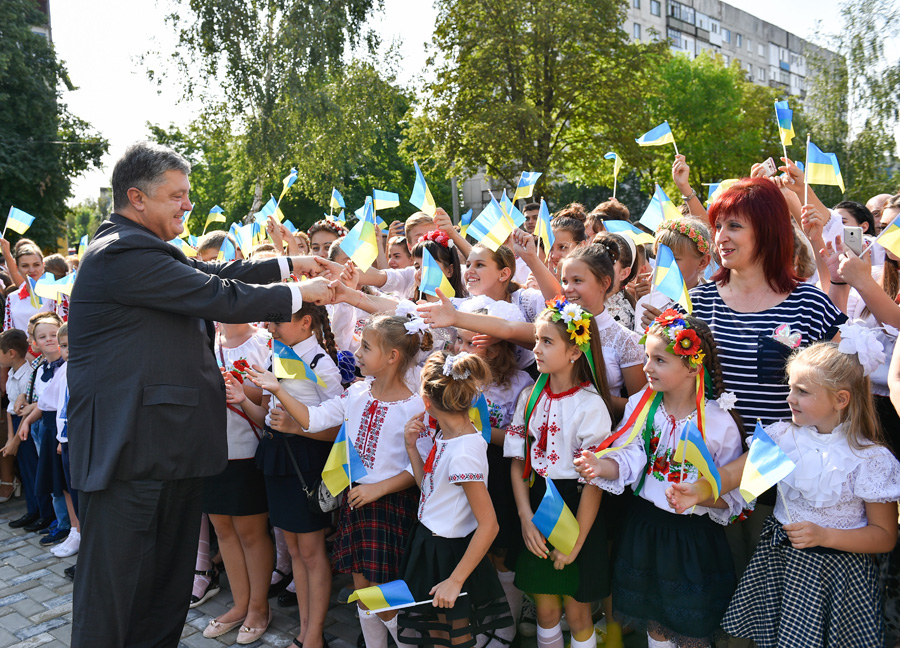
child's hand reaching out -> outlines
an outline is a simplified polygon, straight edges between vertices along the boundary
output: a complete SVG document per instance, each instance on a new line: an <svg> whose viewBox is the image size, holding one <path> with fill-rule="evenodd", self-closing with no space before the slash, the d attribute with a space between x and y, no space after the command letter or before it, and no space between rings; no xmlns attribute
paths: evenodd
<svg viewBox="0 0 900 648"><path fill-rule="evenodd" d="M574 463L576 470L585 481L589 481L595 478L599 475L600 460L595 453L583 450L580 456L575 458Z"/></svg>
<svg viewBox="0 0 900 648"><path fill-rule="evenodd" d="M247 369L247 374L253 384L262 389L276 396L281 390L281 385L273 373L265 370L258 366L253 365L252 369Z"/></svg>
<svg viewBox="0 0 900 648"><path fill-rule="evenodd" d="M221 369L225 383L226 389L226 403L230 405L238 406L246 400L246 396L241 383L229 372Z"/></svg>
<svg viewBox="0 0 900 648"><path fill-rule="evenodd" d="M676 483L671 485L666 491L666 497L670 506L679 514L707 499L712 496L712 490L708 482L704 479L701 479L696 482L690 483Z"/></svg>

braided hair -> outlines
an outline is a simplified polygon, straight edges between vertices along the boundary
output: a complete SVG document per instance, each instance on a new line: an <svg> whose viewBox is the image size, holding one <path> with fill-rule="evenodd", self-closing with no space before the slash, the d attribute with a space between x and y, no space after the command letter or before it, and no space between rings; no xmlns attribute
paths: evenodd
<svg viewBox="0 0 900 648"><path fill-rule="evenodd" d="M312 328L318 342L337 365L338 361L338 350L330 324L328 313L325 307L309 302L304 302L300 310L293 314L292 319L294 321L300 320L305 316L310 316L312 321Z"/></svg>

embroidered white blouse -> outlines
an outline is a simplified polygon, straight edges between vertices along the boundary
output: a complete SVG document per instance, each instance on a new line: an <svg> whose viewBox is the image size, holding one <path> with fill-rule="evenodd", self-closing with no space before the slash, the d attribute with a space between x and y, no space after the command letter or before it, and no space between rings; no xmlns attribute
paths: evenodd
<svg viewBox="0 0 900 648"><path fill-rule="evenodd" d="M624 384L622 369L643 364L645 360L645 349L640 343L640 336L627 328L615 320L608 308L594 317L599 333L599 340L602 348L606 370L608 386L611 394L618 395Z"/></svg>
<svg viewBox="0 0 900 648"><path fill-rule="evenodd" d="M215 347L216 357L225 370L230 372L234 371L244 376L247 366L269 367L272 362L272 351L269 346L270 336L266 330L256 330L254 334L239 346L230 348L222 347L220 336L216 336ZM228 453L229 460L254 458L259 439L248 419L242 416L243 412L238 405L234 410L230 409L226 412Z"/></svg>
<svg viewBox="0 0 900 648"><path fill-rule="evenodd" d="M339 396L326 401L315 407L309 407L309 432L316 432L346 423L346 432L348 440L353 443L367 471L367 475L359 479L358 483L376 483L395 476L407 469L409 462L404 439L404 428L408 420L424 411L424 404L417 392L405 400L388 402L379 400L371 396L371 381L360 381L351 385Z"/></svg>
<svg viewBox="0 0 900 648"><path fill-rule="evenodd" d="M779 495L776 501L774 515L783 525L792 522L809 521L824 527L842 529L860 528L867 525L865 502L895 502L900 500L900 464L887 448L866 442L859 451L851 447L842 423L830 434L820 434L814 427L798 427L790 422L782 421L767 426L765 430L796 465L795 469L778 484Z"/></svg>
<svg viewBox="0 0 900 648"><path fill-rule="evenodd" d="M687 460L684 464L674 461L674 455L687 421L696 416L696 410L687 417L675 419L661 402L654 416L648 456L641 433L628 446L604 456L619 463L619 478L614 480L594 479L591 483L611 493L620 494L628 484L636 490L643 477L643 484L638 495L664 511L675 513L669 506L664 492L673 483L693 483L699 479L698 469ZM738 458L742 453L740 433L732 415L719 407L717 400L709 400L706 406L705 434L707 446L716 466L722 466ZM729 506L725 509L696 506L683 514L706 515L719 524L727 525L732 517L740 514L746 506L738 488L728 493L721 493L719 498ZM626 406L622 424L628 420L643 394L643 390L630 398ZM619 440L624 443L630 432L626 432ZM618 442L612 447L621 447Z"/></svg>
<svg viewBox="0 0 900 648"><path fill-rule="evenodd" d="M578 474L574 466L574 459L584 450L593 450L611 434L611 419L605 403L592 385L586 383L559 394L553 394L548 388L543 391L534 407L527 431L533 441L530 448L532 468L541 476L553 479L578 479ZM531 390L526 389L520 395L512 423L508 426L504 443L504 456L513 458L525 459L525 413Z"/></svg>
<svg viewBox="0 0 900 648"><path fill-rule="evenodd" d="M448 440L440 436L435 441L435 455L431 470L424 474L418 511L418 518L422 524L438 536L446 538L464 537L475 530L477 522L462 486L465 482L481 481L486 484L488 477L487 444L480 434L465 434Z"/></svg>

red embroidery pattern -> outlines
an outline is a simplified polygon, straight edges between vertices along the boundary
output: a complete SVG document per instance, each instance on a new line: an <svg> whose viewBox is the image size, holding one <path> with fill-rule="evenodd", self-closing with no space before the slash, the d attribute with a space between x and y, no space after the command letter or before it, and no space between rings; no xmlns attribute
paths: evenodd
<svg viewBox="0 0 900 648"><path fill-rule="evenodd" d="M434 459L431 471L425 474L422 485L420 501L418 511L418 518L421 519L424 510L424 506L427 500L434 491L434 471L439 464L442 456L447 446L446 443L435 444L440 446L439 450L433 455ZM430 460L432 455L428 456ZM432 452L435 452L433 447Z"/></svg>
<svg viewBox="0 0 900 648"><path fill-rule="evenodd" d="M449 479L450 483L464 482L479 481L483 481L484 477L482 473L464 473L458 474L450 475Z"/></svg>
<svg viewBox="0 0 900 648"><path fill-rule="evenodd" d="M550 452L550 453L547 457L547 458L551 463L555 464L559 459L560 458L555 449Z"/></svg>
<svg viewBox="0 0 900 648"><path fill-rule="evenodd" d="M506 434L519 437L524 440L525 436L525 430L523 425L511 425L507 427Z"/></svg>
<svg viewBox="0 0 900 648"><path fill-rule="evenodd" d="M381 429L387 412L387 407L376 400L369 400L363 410L359 431L355 444L358 453L364 465L368 468L373 468Z"/></svg>

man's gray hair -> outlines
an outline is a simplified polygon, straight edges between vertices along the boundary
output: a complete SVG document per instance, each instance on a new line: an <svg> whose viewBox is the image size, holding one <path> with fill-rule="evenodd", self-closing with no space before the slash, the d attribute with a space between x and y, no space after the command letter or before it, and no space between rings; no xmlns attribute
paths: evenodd
<svg viewBox="0 0 900 648"><path fill-rule="evenodd" d="M185 158L170 148L143 140L131 145L114 167L112 175L112 183L114 206L116 210L128 207L130 203L127 193L130 188L136 188L149 195L162 182L164 174L170 170L176 170L190 175L191 165Z"/></svg>

